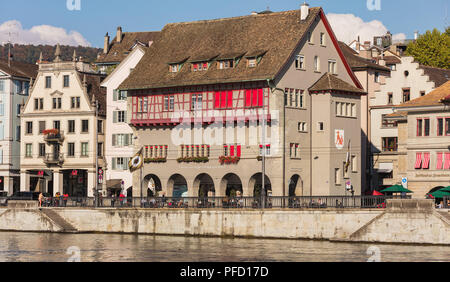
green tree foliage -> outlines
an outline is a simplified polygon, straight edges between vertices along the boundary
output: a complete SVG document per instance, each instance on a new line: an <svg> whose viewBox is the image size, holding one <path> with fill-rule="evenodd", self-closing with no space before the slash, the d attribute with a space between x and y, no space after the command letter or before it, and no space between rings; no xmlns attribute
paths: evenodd
<svg viewBox="0 0 450 282"><path fill-rule="evenodd" d="M429 66L441 68L450 69L450 28L447 28L445 32L441 33L439 30L435 29L432 31L428 31L424 34L419 36L419 37L416 41L409 44L406 51L406 54L412 56L421 64Z"/></svg>

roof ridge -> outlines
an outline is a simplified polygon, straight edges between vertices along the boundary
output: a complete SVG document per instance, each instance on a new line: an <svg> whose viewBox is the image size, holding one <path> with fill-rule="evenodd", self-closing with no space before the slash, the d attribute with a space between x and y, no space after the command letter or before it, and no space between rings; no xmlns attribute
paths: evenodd
<svg viewBox="0 0 450 282"><path fill-rule="evenodd" d="M282 14L286 14L300 11L300 9L295 9L297 10L293 10L274 12L266 14L246 15L232 17L222 18L203 20L199 20L182 22L170 23L166 24L166 26L184 25L187 24L198 24L216 22L221 22L230 20L234 20L243 18L256 17L267 17L274 16ZM311 7L310 10L313 9L319 9L322 7Z"/></svg>

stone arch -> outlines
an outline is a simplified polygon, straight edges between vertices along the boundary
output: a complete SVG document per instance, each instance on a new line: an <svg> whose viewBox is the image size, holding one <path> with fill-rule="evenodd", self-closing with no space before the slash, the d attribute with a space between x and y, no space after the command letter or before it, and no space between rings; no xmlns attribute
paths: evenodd
<svg viewBox="0 0 450 282"><path fill-rule="evenodd" d="M262 181L262 173L255 173L250 179L249 183L249 187L250 191L253 191L253 196L255 197L259 197L257 196L261 195ZM270 180L266 174L264 179L265 185L265 190L267 196L272 190L271 184Z"/></svg>
<svg viewBox="0 0 450 282"><path fill-rule="evenodd" d="M193 186L193 190L194 196L205 197L211 197L215 196L215 187L213 178L208 174L204 173L202 173L197 176L194 180Z"/></svg>
<svg viewBox="0 0 450 282"><path fill-rule="evenodd" d="M162 186L160 178L157 175L153 174L149 174L144 177L143 182L142 184L144 197L152 197L159 192L162 191Z"/></svg>
<svg viewBox="0 0 450 282"><path fill-rule="evenodd" d="M289 179L288 186L288 196L291 197L299 196L303 196L303 181L301 177L297 174L295 174Z"/></svg>
<svg viewBox="0 0 450 282"><path fill-rule="evenodd" d="M227 173L222 179L220 183L220 195L223 196L228 196L228 197L232 196L236 196L238 191L240 192L240 195L243 195L243 187L242 182L238 175L237 175L233 173Z"/></svg>
<svg viewBox="0 0 450 282"><path fill-rule="evenodd" d="M172 197L180 197L182 193L188 192L188 186L185 177L179 174L174 174L169 178L166 188L167 186L167 195L165 196Z"/></svg>

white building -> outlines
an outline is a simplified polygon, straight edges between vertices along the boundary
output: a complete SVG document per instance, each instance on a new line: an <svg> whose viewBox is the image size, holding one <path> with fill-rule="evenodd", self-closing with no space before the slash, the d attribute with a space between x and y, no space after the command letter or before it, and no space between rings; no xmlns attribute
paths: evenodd
<svg viewBox="0 0 450 282"><path fill-rule="evenodd" d="M0 191L5 191L10 195L15 191L20 191L20 138L20 107L28 98L30 84L31 80L36 78L38 66L34 64L23 63L12 61L0 60Z"/></svg>
<svg viewBox="0 0 450 282"><path fill-rule="evenodd" d="M132 187L132 175L128 168L128 159L135 154L134 150L133 141L134 140L133 131L128 124L127 105L127 91L117 91L119 85L126 79L144 55L146 47L140 45L136 45L131 52L100 85L107 88L107 119L105 141L105 150L107 166L106 177L106 183L111 193L115 189Z"/></svg>

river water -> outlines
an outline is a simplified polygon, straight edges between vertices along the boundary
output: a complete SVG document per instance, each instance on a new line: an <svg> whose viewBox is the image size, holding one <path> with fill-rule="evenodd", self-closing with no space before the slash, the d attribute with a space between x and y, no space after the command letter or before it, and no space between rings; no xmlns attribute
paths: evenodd
<svg viewBox="0 0 450 282"><path fill-rule="evenodd" d="M86 262L188 262L192 261L203 262L364 262L371 260L386 262L417 262L440 261L450 262L450 246L389 245L385 244L342 243L323 241L297 240L245 239L167 236L106 234L67 234L33 233L0 232L0 262L65 262L71 260Z"/></svg>

